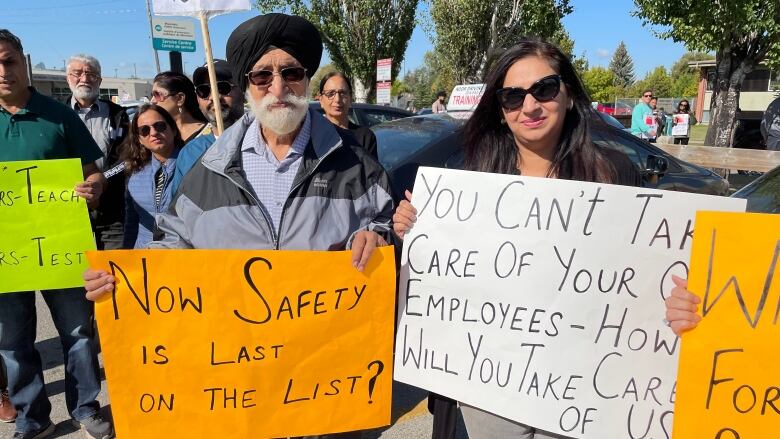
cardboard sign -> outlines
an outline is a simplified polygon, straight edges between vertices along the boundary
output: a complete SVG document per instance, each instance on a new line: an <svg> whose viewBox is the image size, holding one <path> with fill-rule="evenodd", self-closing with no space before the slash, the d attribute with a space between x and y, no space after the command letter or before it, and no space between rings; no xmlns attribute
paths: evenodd
<svg viewBox="0 0 780 439"><path fill-rule="evenodd" d="M250 10L251 6L249 0L152 0L154 15L169 16L189 16L196 17L204 13L208 16L213 16L225 13Z"/></svg>
<svg viewBox="0 0 780 439"><path fill-rule="evenodd" d="M473 84L471 85L459 85L454 87L448 101L447 107L448 111L473 111L479 103L484 92L485 86L484 84Z"/></svg>
<svg viewBox="0 0 780 439"><path fill-rule="evenodd" d="M701 296L700 312L703 317L697 328L683 335L674 429L676 438L727 439L760 439L777 437L780 426L780 337L780 265L780 215L701 212L696 217L697 228L693 248L688 289Z"/></svg>
<svg viewBox="0 0 780 439"><path fill-rule="evenodd" d="M83 286L82 274L87 269L86 251L95 249L86 202L75 194L74 186L83 180L82 166L79 159L55 160L0 162L0 238L0 293L54 289Z"/></svg>
<svg viewBox="0 0 780 439"><path fill-rule="evenodd" d="M689 114L674 114L673 117L674 126L672 128L672 136L687 136L689 128Z"/></svg>
<svg viewBox="0 0 780 439"><path fill-rule="evenodd" d="M419 220L404 241L400 284L395 379L436 392L538 429L576 438L668 438L671 434L679 340L664 323L664 299L673 286L671 275L685 276L697 209L743 211L746 200L582 182L426 168L419 168L413 200Z"/></svg>
<svg viewBox="0 0 780 439"><path fill-rule="evenodd" d="M352 268L350 252L186 250L151 250L88 252L90 266L111 272L117 279L116 293L97 304L96 310L117 438L183 437L258 438L300 436L385 426L390 423L395 272L393 247L376 250L363 274Z"/></svg>

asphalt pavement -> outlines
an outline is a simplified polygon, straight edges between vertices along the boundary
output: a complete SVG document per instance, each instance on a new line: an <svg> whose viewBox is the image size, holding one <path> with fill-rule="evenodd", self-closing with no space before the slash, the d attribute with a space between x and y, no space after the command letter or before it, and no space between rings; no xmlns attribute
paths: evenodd
<svg viewBox="0 0 780 439"><path fill-rule="evenodd" d="M47 392L52 404L51 418L57 428L51 438L84 438L83 434L71 422L65 406L64 383L64 370L61 346L49 312L40 294L36 293L37 316L38 320L36 347L41 354ZM426 439L431 437L433 419L427 410L426 391L401 383L395 382L393 392L392 426L364 432L363 439ZM104 415L111 416L101 358L102 389L98 399L104 408ZM14 424L0 424L0 438L11 438L14 431ZM456 439L466 439L465 429L460 419Z"/></svg>

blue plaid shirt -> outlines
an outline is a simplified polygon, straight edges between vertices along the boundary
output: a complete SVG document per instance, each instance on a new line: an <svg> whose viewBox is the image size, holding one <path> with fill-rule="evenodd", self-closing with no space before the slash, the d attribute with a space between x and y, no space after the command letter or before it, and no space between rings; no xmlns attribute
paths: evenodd
<svg viewBox="0 0 780 439"><path fill-rule="evenodd" d="M289 195L293 181L300 166L303 154L311 136L311 115L307 112L302 128L293 143L286 157L280 161L274 155L264 140L260 132L260 123L258 119L250 126L245 135L241 146L243 167L246 178L260 203L262 208L272 222L271 226L278 234L284 204Z"/></svg>

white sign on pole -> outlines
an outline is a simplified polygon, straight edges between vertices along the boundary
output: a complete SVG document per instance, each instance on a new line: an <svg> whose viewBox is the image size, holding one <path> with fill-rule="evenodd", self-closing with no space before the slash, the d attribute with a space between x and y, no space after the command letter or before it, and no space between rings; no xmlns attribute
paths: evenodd
<svg viewBox="0 0 780 439"><path fill-rule="evenodd" d="M387 104L391 103L391 82L381 82L376 84L377 89L376 96L377 104Z"/></svg>
<svg viewBox="0 0 780 439"><path fill-rule="evenodd" d="M383 59L377 60L377 82L390 81L392 80L391 75L392 61L391 57L387 59Z"/></svg>
<svg viewBox="0 0 780 439"><path fill-rule="evenodd" d="M194 52L196 47L194 23L186 19L182 20L154 18L152 21L153 26L152 29L153 45L155 49L159 50L189 52Z"/></svg>
<svg viewBox="0 0 780 439"><path fill-rule="evenodd" d="M457 111L473 111L479 102L484 92L485 84L473 84L471 85L458 85L454 87L448 101L447 108L448 112Z"/></svg>
<svg viewBox="0 0 780 439"><path fill-rule="evenodd" d="M209 17L231 12L251 10L250 0L152 0L154 14L164 16L188 16L197 17L204 13Z"/></svg>
<svg viewBox="0 0 780 439"><path fill-rule="evenodd" d="M669 438L671 434L679 340L665 324L663 298L672 288L671 274L686 277L696 210L744 211L745 200L583 182L460 171L422 167L418 174L412 203L419 209L417 225L404 237L394 378L536 428L575 438Z"/></svg>

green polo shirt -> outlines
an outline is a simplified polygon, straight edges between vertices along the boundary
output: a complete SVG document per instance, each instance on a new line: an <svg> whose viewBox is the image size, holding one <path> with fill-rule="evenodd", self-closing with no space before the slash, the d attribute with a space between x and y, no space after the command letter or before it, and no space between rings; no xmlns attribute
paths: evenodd
<svg viewBox="0 0 780 439"><path fill-rule="evenodd" d="M13 115L0 106L0 162L10 161L79 158L83 164L90 164L104 156L85 125L73 110L51 98L44 96L31 87L31 95L25 107Z"/></svg>

